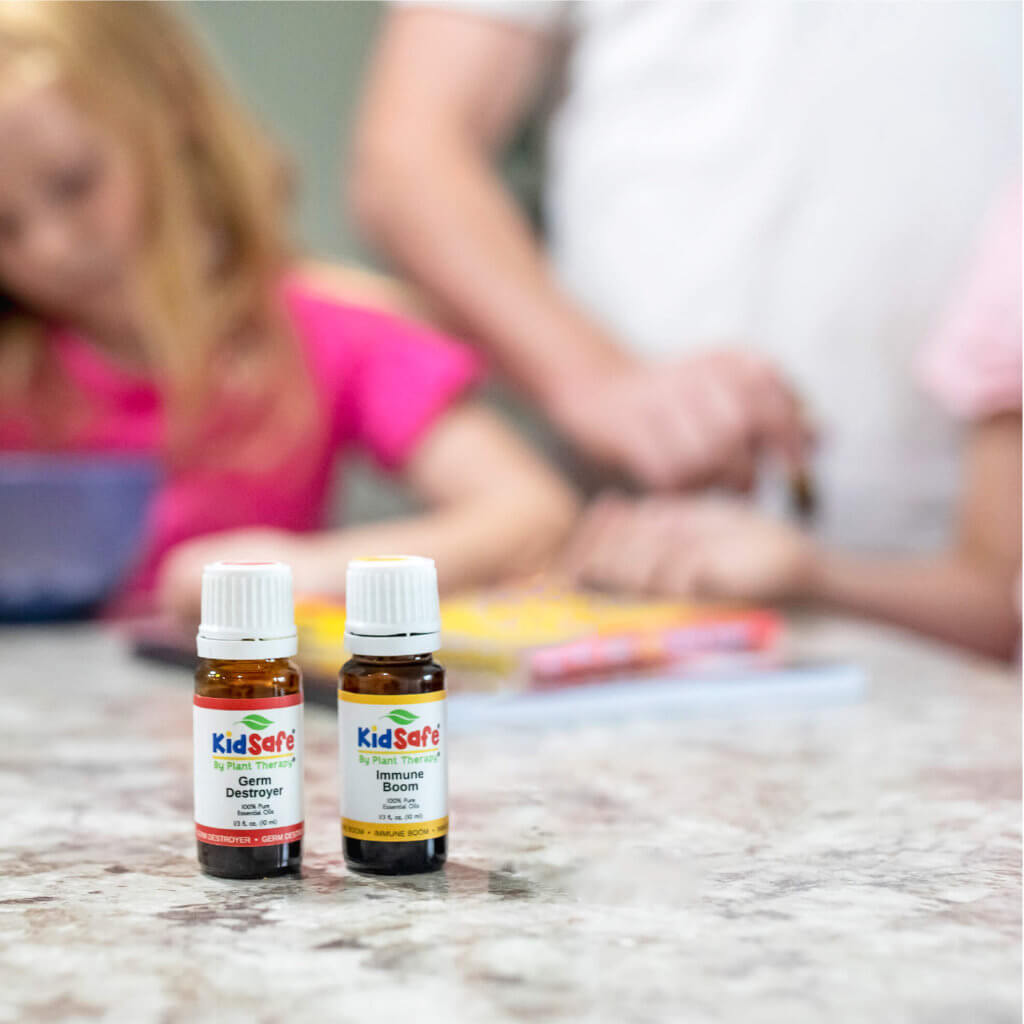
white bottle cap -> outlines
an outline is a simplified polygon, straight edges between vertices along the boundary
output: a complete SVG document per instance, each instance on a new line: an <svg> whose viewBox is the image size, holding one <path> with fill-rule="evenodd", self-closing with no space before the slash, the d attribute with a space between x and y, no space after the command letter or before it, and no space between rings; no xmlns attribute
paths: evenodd
<svg viewBox="0 0 1024 1024"><path fill-rule="evenodd" d="M374 656L397 656L432 653L440 648L440 616L436 568L432 559L418 556L380 556L350 561L347 569L345 644L350 653Z"/></svg>
<svg viewBox="0 0 1024 1024"><path fill-rule="evenodd" d="M257 660L290 657L297 653L297 637L292 596L292 577L290 565L276 562L219 562L205 566L203 571L201 622L197 637L198 656L206 658Z"/></svg>

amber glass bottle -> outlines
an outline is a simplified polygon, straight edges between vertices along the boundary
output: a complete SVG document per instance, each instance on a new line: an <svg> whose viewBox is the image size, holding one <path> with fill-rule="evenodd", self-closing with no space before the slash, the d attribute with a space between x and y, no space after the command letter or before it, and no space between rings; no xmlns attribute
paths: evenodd
<svg viewBox="0 0 1024 1024"><path fill-rule="evenodd" d="M298 872L301 866L303 811L302 677L299 668L289 659L296 649L289 567L276 563L219 563L205 567L203 579L203 620L197 641L201 659L196 673L194 697L195 815L198 857L201 868L211 875L230 878L255 878Z"/></svg>
<svg viewBox="0 0 1024 1024"><path fill-rule="evenodd" d="M353 561L348 568L346 599L346 643L352 656L342 669L339 684L339 749L342 841L346 864L353 870L377 874L408 874L437 870L446 862L448 841L446 692L444 669L432 658L440 643L436 570L431 559L390 556Z"/></svg>

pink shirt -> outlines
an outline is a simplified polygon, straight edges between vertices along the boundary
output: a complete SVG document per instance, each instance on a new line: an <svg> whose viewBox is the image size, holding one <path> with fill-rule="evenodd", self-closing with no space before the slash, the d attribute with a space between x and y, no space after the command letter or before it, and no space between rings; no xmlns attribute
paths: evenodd
<svg viewBox="0 0 1024 1024"><path fill-rule="evenodd" d="M978 419L1022 408L1022 206L1021 185L1017 183L996 208L985 230L976 262L958 293L938 333L922 351L917 368L926 387L952 414L965 419Z"/></svg>
<svg viewBox="0 0 1024 1024"><path fill-rule="evenodd" d="M243 471L209 465L170 472L151 506L146 552L133 587L149 590L162 558L177 543L207 533L257 525L306 532L322 528L337 454L356 450L368 453L383 469L399 469L437 418L480 376L481 363L469 349L422 326L385 313L343 304L291 280L284 286L283 297L307 362L317 405L314 429L302 447L301 458L277 461L276 467ZM160 455L164 437L163 404L158 390L147 378L122 368L77 334L62 329L51 336L61 370L91 410L86 425L63 449L67 452ZM0 417L0 450L24 450L30 447L25 423Z"/></svg>

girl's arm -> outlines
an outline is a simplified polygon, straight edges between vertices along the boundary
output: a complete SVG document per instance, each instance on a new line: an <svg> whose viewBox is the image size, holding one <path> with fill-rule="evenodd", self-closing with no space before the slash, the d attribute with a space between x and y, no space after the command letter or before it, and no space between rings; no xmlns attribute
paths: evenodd
<svg viewBox="0 0 1024 1024"><path fill-rule="evenodd" d="M977 424L972 430L967 453L964 494L955 544L940 556L913 560L865 558L833 552L821 552L813 561L804 592L842 608L899 623L994 656L1010 658L1015 650L1020 630L1019 587L1021 560L1021 418L1019 413L1000 416Z"/></svg>
<svg viewBox="0 0 1024 1024"><path fill-rule="evenodd" d="M198 617L202 565L217 560L279 559L292 565L296 593L341 595L344 591L346 565L349 558L382 553L413 553L436 559L440 585L448 590L529 574L544 566L571 527L578 509L575 493L496 416L481 405L467 403L455 405L437 420L405 462L402 477L427 508L422 515L305 535L268 528L249 528L208 535L178 545L163 562L158 587L159 604L185 621Z"/></svg>
<svg viewBox="0 0 1024 1024"><path fill-rule="evenodd" d="M311 539L307 545L317 553L305 573L311 582L322 576L321 592L337 592L343 588L344 567L349 558L376 552L404 551L436 558L441 587L453 588L531 572L545 562L568 530L577 512L576 497L566 484L495 415L478 403L463 402L446 411L432 426L403 464L402 479L427 510L423 515L343 529ZM437 313L417 290L386 276L348 266L309 262L301 268L304 285L338 300L388 312L430 325L438 321Z"/></svg>
<svg viewBox="0 0 1024 1024"><path fill-rule="evenodd" d="M496 416L480 404L468 403L455 406L441 417L416 448L404 467L403 478L428 509L424 514L315 535L307 540L314 561L307 574L313 590L337 591L343 584L345 566L349 558L378 553L415 553L436 559L441 588L451 589L528 574L544 567L564 538L576 516L577 504L573 491Z"/></svg>

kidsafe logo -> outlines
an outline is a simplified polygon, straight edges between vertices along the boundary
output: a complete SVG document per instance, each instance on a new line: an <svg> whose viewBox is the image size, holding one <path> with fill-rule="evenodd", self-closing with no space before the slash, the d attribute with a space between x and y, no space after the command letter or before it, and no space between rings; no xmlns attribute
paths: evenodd
<svg viewBox="0 0 1024 1024"><path fill-rule="evenodd" d="M257 713L250 713L234 724L244 724L251 732L243 732L234 738L231 731L212 733L212 753L254 756L264 753L285 753L294 751L295 745L294 731L279 730L275 733L262 736L258 734L274 724L273 721Z"/></svg>
<svg viewBox="0 0 1024 1024"><path fill-rule="evenodd" d="M440 731L439 724L429 724L411 728L412 723L419 720L419 716L403 708L395 708L380 717L395 723L396 727L379 730L377 726L357 726L357 747L364 751L422 751L436 749L440 740Z"/></svg>

